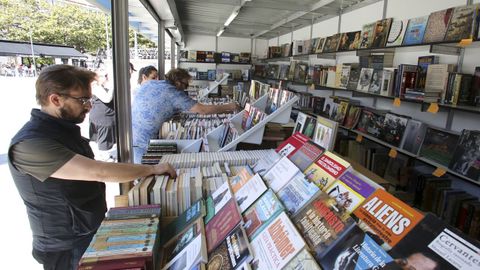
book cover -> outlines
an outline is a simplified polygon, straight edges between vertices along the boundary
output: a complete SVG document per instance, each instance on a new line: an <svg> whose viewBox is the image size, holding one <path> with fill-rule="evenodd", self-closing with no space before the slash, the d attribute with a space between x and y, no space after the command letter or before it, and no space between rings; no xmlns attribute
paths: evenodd
<svg viewBox="0 0 480 270"><path fill-rule="evenodd" d="M340 76L338 88L345 89L346 89L349 81L350 73L351 69L351 65L342 65L341 68L340 72Z"/></svg>
<svg viewBox="0 0 480 270"><path fill-rule="evenodd" d="M284 270L321 270L321 269L317 263L312 255L305 249L304 249L296 255L283 269Z"/></svg>
<svg viewBox="0 0 480 270"><path fill-rule="evenodd" d="M205 243L203 235L198 235L190 244L181 251L178 255L162 268L162 270L172 270L189 269L193 267L199 263L207 263L207 255L205 251Z"/></svg>
<svg viewBox="0 0 480 270"><path fill-rule="evenodd" d="M374 48L378 48L385 47L390 29L393 19L391 18L388 18L377 21L375 25L374 36L371 47Z"/></svg>
<svg viewBox="0 0 480 270"><path fill-rule="evenodd" d="M364 92L368 92L371 82L373 73L373 69L371 68L362 68L360 74L357 87L356 90Z"/></svg>
<svg viewBox="0 0 480 270"><path fill-rule="evenodd" d="M375 188L362 179L362 175L352 170L351 172L347 171L326 190L326 192L328 195L336 200L338 205L345 208L350 214L368 197L375 191Z"/></svg>
<svg viewBox="0 0 480 270"><path fill-rule="evenodd" d="M326 38L326 41L324 46L323 53L332 52L336 52L340 43L341 34L340 33L336 33L338 34L335 34Z"/></svg>
<svg viewBox="0 0 480 270"><path fill-rule="evenodd" d="M312 141L307 141L296 153L291 156L290 160L298 167L300 171L303 171L321 156L325 151L325 149L319 145L318 145Z"/></svg>
<svg viewBox="0 0 480 270"><path fill-rule="evenodd" d="M368 89L368 92L375 94L380 94L381 90L381 86L383 78L383 70L373 70L372 77L370 85Z"/></svg>
<svg viewBox="0 0 480 270"><path fill-rule="evenodd" d="M352 31L354 32L342 33L341 36L340 42L339 46L338 51L353 50L357 49L360 44L361 31Z"/></svg>
<svg viewBox="0 0 480 270"><path fill-rule="evenodd" d="M425 32L423 43L428 43L444 41L443 40L453 12L453 7L448 9L442 10L431 13L429 17Z"/></svg>
<svg viewBox="0 0 480 270"><path fill-rule="evenodd" d="M351 64L350 65L350 71L348 83L346 88L349 90L356 90L357 88L361 70L358 64L359 63L353 63Z"/></svg>
<svg viewBox="0 0 480 270"><path fill-rule="evenodd" d="M382 132L385 115L383 112L370 109L363 109L359 120L356 129L361 132L371 135L377 138L380 138Z"/></svg>
<svg viewBox="0 0 480 270"><path fill-rule="evenodd" d="M253 255L249 248L249 243L245 233L241 226L237 226L225 239L220 245L209 254L209 260L207 264L207 269L218 270L229 270L238 269L245 262L249 262L253 259Z"/></svg>
<svg viewBox="0 0 480 270"><path fill-rule="evenodd" d="M305 247L305 243L293 224L284 212L283 212L275 218L251 243L255 258L252 264L252 269L281 269Z"/></svg>
<svg viewBox="0 0 480 270"><path fill-rule="evenodd" d="M476 181L480 181L480 131L470 130L462 130L462 132L450 163L449 168L456 172L469 178Z"/></svg>
<svg viewBox="0 0 480 270"><path fill-rule="evenodd" d="M206 214L205 203L203 199L200 199L193 203L191 207L189 208L168 225L162 229L160 239L161 243L164 243L182 231L196 220L202 217Z"/></svg>
<svg viewBox="0 0 480 270"><path fill-rule="evenodd" d="M165 243L161 249L161 255L160 264L163 268L166 264L174 258L198 236L204 233L203 228L204 225L202 219L197 219L197 221L193 223L182 232Z"/></svg>
<svg viewBox="0 0 480 270"><path fill-rule="evenodd" d="M451 226L446 224L431 213L427 213L421 222L392 249L389 253L395 258L403 258L410 263L415 262L419 263L421 261L424 266L430 269L478 269L480 266L480 246L478 241L472 239Z"/></svg>
<svg viewBox="0 0 480 270"><path fill-rule="evenodd" d="M458 41L464 39L473 38L474 32L476 28L476 18L478 10L478 5L468 5L466 6L455 7L448 26L444 39L444 41Z"/></svg>
<svg viewBox="0 0 480 270"><path fill-rule="evenodd" d="M298 172L277 194L280 200L285 207L289 215L293 215L301 208L313 198L320 190L314 183L308 181L302 173Z"/></svg>
<svg viewBox="0 0 480 270"><path fill-rule="evenodd" d="M238 206L235 200L232 197L227 203L220 211L217 215L216 215L206 224L205 228L207 247L208 253L209 253L218 246L235 227L239 224L242 219L238 209Z"/></svg>
<svg viewBox="0 0 480 270"><path fill-rule="evenodd" d="M380 90L380 95L385 96L393 96L393 89L394 77L395 69L391 68L385 68L383 69L382 80Z"/></svg>
<svg viewBox="0 0 480 270"><path fill-rule="evenodd" d="M304 171L306 179L316 184L321 190L325 190L330 185L347 170L350 166L350 164L336 155L331 152L327 151L315 162L311 165Z"/></svg>
<svg viewBox="0 0 480 270"><path fill-rule="evenodd" d="M260 176L264 176L268 171L281 157L279 154L272 149L265 155L254 164L252 165L252 169L254 173L258 173Z"/></svg>
<svg viewBox="0 0 480 270"><path fill-rule="evenodd" d="M334 147L335 141L338 125L338 123L330 120L321 116L318 116L315 131L313 138L313 141L320 146L329 151L332 151Z"/></svg>
<svg viewBox="0 0 480 270"><path fill-rule="evenodd" d="M428 67L431 64L438 64L439 60L438 56L429 55L431 56L422 56L418 57L418 62L417 67L418 65L417 77L416 82L416 86L415 90L417 91L426 89L425 88L427 75Z"/></svg>
<svg viewBox="0 0 480 270"><path fill-rule="evenodd" d="M310 138L304 135L299 132L296 132L279 146L274 150L282 156L285 156L290 157L302 146L308 141L310 140Z"/></svg>
<svg viewBox="0 0 480 270"><path fill-rule="evenodd" d="M238 191L234 193L237 203L242 213L260 197L267 189L267 188L261 177L257 174L256 174L246 182Z"/></svg>
<svg viewBox="0 0 480 270"><path fill-rule="evenodd" d="M337 113L336 113L334 118L333 119L340 124L343 124L346 116L348 112L350 105L348 101L345 101L341 100L337 108Z"/></svg>
<svg viewBox="0 0 480 270"><path fill-rule="evenodd" d="M459 139L459 135L454 133L449 132L439 129L431 127L427 127L425 135L419 153L419 155L426 158L436 162L443 166L448 167L452 159L455 148Z"/></svg>
<svg viewBox="0 0 480 270"><path fill-rule="evenodd" d="M249 166L245 166L239 170L236 175L230 178L229 180L231 189L234 194L240 189L254 176L254 172L251 170Z"/></svg>
<svg viewBox="0 0 480 270"><path fill-rule="evenodd" d="M373 42L374 37L375 33L376 22L374 22L372 23L363 25L362 29L361 38L360 44L358 48L361 49L363 49L370 48Z"/></svg>
<svg viewBox="0 0 480 270"><path fill-rule="evenodd" d="M279 214L284 211L284 207L275 194L271 189L268 189L260 198L243 213L244 228L249 239L253 240L263 229L265 227Z"/></svg>
<svg viewBox="0 0 480 270"><path fill-rule="evenodd" d="M411 152L409 153L417 154L419 150L425 134L427 126L422 122L414 119L410 119L407 124L402 141L400 144L400 147L405 150Z"/></svg>
<svg viewBox="0 0 480 270"><path fill-rule="evenodd" d="M390 113L387 113L384 120L382 134L382 139L386 142L392 145L397 147L399 146L406 128L409 119L407 117L394 114Z"/></svg>
<svg viewBox="0 0 480 270"><path fill-rule="evenodd" d="M268 185L274 192L278 192L292 177L300 171L296 165L285 156L284 156L265 174L263 178Z"/></svg>
<svg viewBox="0 0 480 270"><path fill-rule="evenodd" d="M292 221L297 227L300 234L304 237L305 241L312 252L312 254L319 262L327 250L331 248L335 243L355 225L355 223L344 207L339 206L334 198L330 198L327 194L321 193L318 197L292 217Z"/></svg>
<svg viewBox="0 0 480 270"><path fill-rule="evenodd" d="M359 106L354 105L350 105L349 109L344 121L343 126L348 129L351 129L355 126L358 121L359 120L362 108Z"/></svg>
<svg viewBox="0 0 480 270"><path fill-rule="evenodd" d="M410 19L408 23L407 29L405 33L404 39L402 44L405 45L410 45L421 44L423 41L425 30L429 15L426 16L423 16Z"/></svg>
<svg viewBox="0 0 480 270"><path fill-rule="evenodd" d="M340 241L327 252L320 261L320 264L323 269L333 269L337 270L344 269L360 270L375 269L379 270L382 269L402 269L391 256L380 247L369 235L364 233L361 229L356 226L354 226ZM425 268L417 268L421 270Z"/></svg>
<svg viewBox="0 0 480 270"><path fill-rule="evenodd" d="M314 131L316 122L316 118L315 118L311 116L307 116L307 118L303 127L303 129L301 132L301 133L310 138L314 137L313 136Z"/></svg>
<svg viewBox="0 0 480 270"><path fill-rule="evenodd" d="M217 215L224 206L231 200L232 196L231 190L228 182L225 182L210 195L206 200L206 216L204 217L205 223L206 224L208 224L213 217Z"/></svg>
<svg viewBox="0 0 480 270"><path fill-rule="evenodd" d="M365 231L368 231L376 235L383 243L379 243L386 251L393 247L419 223L423 217L423 215L412 208L383 189L377 189L372 195L363 202L353 213L360 221L363 226L359 226Z"/></svg>
<svg viewBox="0 0 480 270"><path fill-rule="evenodd" d="M326 38L320 38L319 42L318 42L316 47L315 49L315 53L322 53L324 49Z"/></svg>
<svg viewBox="0 0 480 270"><path fill-rule="evenodd" d="M149 205L134 206L124 207L114 207L109 209L107 213L107 220L139 218L144 218L159 217L161 212L161 208L159 204L151 204Z"/></svg>
<svg viewBox="0 0 480 270"><path fill-rule="evenodd" d="M389 33L386 45L386 47L394 46L398 46L402 45L404 36L407 28L408 23L408 19L406 20L398 20L394 19L392 22L390 29L390 33Z"/></svg>

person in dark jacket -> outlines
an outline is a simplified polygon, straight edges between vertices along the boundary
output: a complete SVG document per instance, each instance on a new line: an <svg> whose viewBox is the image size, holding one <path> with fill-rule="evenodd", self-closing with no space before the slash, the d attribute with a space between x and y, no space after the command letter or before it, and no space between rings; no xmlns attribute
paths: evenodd
<svg viewBox="0 0 480 270"><path fill-rule="evenodd" d="M8 164L15 184L25 204L33 236L33 257L47 269L77 269L78 262L105 216L106 208L104 182L128 182L141 177L158 174L168 174L175 178L175 171L169 164L141 165L126 163L110 163L94 160L92 150L87 139L81 136L80 129L77 124L83 122L92 105L91 101L92 97L91 84L95 79L95 73L82 68L66 65L53 65L42 70L36 82L36 98L41 108L32 110L30 119L18 132L11 141L8 153Z"/></svg>

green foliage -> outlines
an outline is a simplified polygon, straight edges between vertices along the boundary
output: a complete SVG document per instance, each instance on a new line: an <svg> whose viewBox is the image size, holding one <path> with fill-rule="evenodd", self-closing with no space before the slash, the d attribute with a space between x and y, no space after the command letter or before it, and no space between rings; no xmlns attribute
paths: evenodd
<svg viewBox="0 0 480 270"><path fill-rule="evenodd" d="M75 47L78 51L95 54L99 48L106 48L105 20L107 21L109 31L110 45L111 47L111 23L110 16L99 11L58 2L51 3L44 0L0 0L0 25L2 25L0 32L0 39L18 41L30 41L30 31L31 33L33 42L66 45ZM155 47L155 44L141 35L137 35L137 41L140 47ZM133 31L130 29L130 42L133 48Z"/></svg>

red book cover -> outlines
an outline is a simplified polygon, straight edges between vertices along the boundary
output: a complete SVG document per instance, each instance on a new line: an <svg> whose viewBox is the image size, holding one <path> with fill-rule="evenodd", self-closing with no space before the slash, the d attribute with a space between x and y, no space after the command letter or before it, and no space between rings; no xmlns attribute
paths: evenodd
<svg viewBox="0 0 480 270"><path fill-rule="evenodd" d="M279 146L276 150L276 152L280 154L282 156L286 156L289 158L308 141L310 140L310 138L304 135L299 132L296 132Z"/></svg>
<svg viewBox="0 0 480 270"><path fill-rule="evenodd" d="M236 201L233 197L207 224L205 228L207 244L207 249L208 253L215 249L240 222L242 218L240 214Z"/></svg>

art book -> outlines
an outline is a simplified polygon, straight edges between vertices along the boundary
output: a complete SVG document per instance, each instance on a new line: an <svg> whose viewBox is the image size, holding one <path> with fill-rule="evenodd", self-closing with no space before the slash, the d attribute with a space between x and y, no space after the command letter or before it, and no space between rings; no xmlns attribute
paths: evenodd
<svg viewBox="0 0 480 270"><path fill-rule="evenodd" d="M444 41L443 40L453 12L453 8L437 11L430 14L426 28L423 43L428 43Z"/></svg>
<svg viewBox="0 0 480 270"><path fill-rule="evenodd" d="M402 269L391 256L380 247L371 237L355 225L345 236L324 255L320 261L320 264L323 269L333 269L337 270L344 269L360 270L375 269L379 270L382 269L398 269L398 270Z"/></svg>
<svg viewBox="0 0 480 270"><path fill-rule="evenodd" d="M360 221L359 226L365 231L375 234L381 243L379 243L386 251L393 247L414 228L416 224L420 222L423 217L423 215L412 208L383 189L377 189L372 195L363 202L353 213Z"/></svg>
<svg viewBox="0 0 480 270"><path fill-rule="evenodd" d="M302 172L298 172L278 193L279 198L282 202L290 215L294 214L301 208L315 197L316 194L320 192L320 189L313 183L307 180Z"/></svg>
<svg viewBox="0 0 480 270"><path fill-rule="evenodd" d="M267 172L281 157L278 153L271 149L263 158L259 159L256 163L252 165L252 169L254 173L258 173L260 176L264 176Z"/></svg>
<svg viewBox="0 0 480 270"><path fill-rule="evenodd" d="M480 131L472 130L463 130L457 145L454 152L453 157L450 163L449 168L456 172L469 178L476 181L480 181Z"/></svg>
<svg viewBox="0 0 480 270"><path fill-rule="evenodd" d="M312 141L307 141L295 154L291 156L290 160L298 167L300 171L303 171L321 156L325 151L325 149Z"/></svg>
<svg viewBox="0 0 480 270"><path fill-rule="evenodd" d="M283 269L284 270L321 270L321 269L317 263L314 258L307 250L308 249L304 249L294 257Z"/></svg>
<svg viewBox="0 0 480 270"><path fill-rule="evenodd" d="M204 219L205 220L205 224L208 224L213 217L217 215L224 206L231 200L232 196L231 190L228 182L225 182L217 189L206 199L206 215Z"/></svg>
<svg viewBox="0 0 480 270"><path fill-rule="evenodd" d="M304 171L306 179L316 184L321 190L325 190L339 177L350 167L350 164L336 155L331 152L327 151L315 162L311 165Z"/></svg>
<svg viewBox="0 0 480 270"><path fill-rule="evenodd" d="M451 226L448 225L433 214L427 213L421 222L410 231L389 253L395 258L404 258L408 261L415 261L423 260L423 265L431 269L480 269L480 244L475 240L470 238Z"/></svg>
<svg viewBox="0 0 480 270"><path fill-rule="evenodd" d="M444 41L458 41L462 39L466 39L473 38L476 27L477 22L478 4L474 5L471 5L456 7L453 12L445 36Z"/></svg>
<svg viewBox="0 0 480 270"><path fill-rule="evenodd" d="M425 30L429 15L426 16L423 16L410 19L407 28L404 38L403 43L403 45L410 45L421 44L423 41Z"/></svg>
<svg viewBox="0 0 480 270"><path fill-rule="evenodd" d="M370 48L372 44L374 38L375 32L376 22L374 22L369 24L363 25L361 35L361 39L359 47L359 49L363 49Z"/></svg>
<svg viewBox="0 0 480 270"><path fill-rule="evenodd" d="M310 140L310 138L304 135L299 132L296 132L279 146L280 147L277 147L275 151L281 155L283 158L283 156L287 156L289 158L302 146L308 141Z"/></svg>
<svg viewBox="0 0 480 270"><path fill-rule="evenodd" d="M225 239L218 247L209 254L209 260L207 264L207 269L217 270L227 270L240 269L243 263L248 263L253 259L253 255L250 249L249 243L245 233L242 226L237 226Z"/></svg>
<svg viewBox="0 0 480 270"><path fill-rule="evenodd" d="M267 189L265 184L261 177L257 174L256 174L246 182L238 191L234 193L237 203L242 213L260 197Z"/></svg>
<svg viewBox="0 0 480 270"><path fill-rule="evenodd" d="M277 215L284 211L284 207L275 194L270 188L252 205L246 210L243 214L244 227L246 232L249 239L252 240L262 231L264 227L268 225Z"/></svg>
<svg viewBox="0 0 480 270"><path fill-rule="evenodd" d="M218 246L235 227L239 224L242 219L236 202L232 197L228 202L220 211L217 215L215 215L205 227L206 238L208 253L209 253Z"/></svg>
<svg viewBox="0 0 480 270"><path fill-rule="evenodd" d="M278 192L292 177L300 171L296 165L286 157L284 156L264 175L264 179L268 185L274 192Z"/></svg>
<svg viewBox="0 0 480 270"><path fill-rule="evenodd" d="M252 269L281 269L305 247L305 243L293 224L284 212L283 212L275 218L251 243L255 258L252 264Z"/></svg>
<svg viewBox="0 0 480 270"><path fill-rule="evenodd" d="M317 198L303 208L296 214L292 217L292 221L297 227L301 235L302 235L317 261L321 260L327 250L331 248L345 234L356 225L344 207L339 206L334 198L330 198L326 193L321 193Z"/></svg>
<svg viewBox="0 0 480 270"><path fill-rule="evenodd" d="M455 148L459 139L459 135L455 133L449 132L439 129L431 127L427 127L427 128L422 145L420 149L419 155L429 159L438 163L443 166L448 167L452 159Z"/></svg>
<svg viewBox="0 0 480 270"><path fill-rule="evenodd" d="M371 47L374 48L378 48L385 47L387 39L393 19L391 18L388 18L377 21L375 27L375 32Z"/></svg>
<svg viewBox="0 0 480 270"><path fill-rule="evenodd" d="M338 125L338 123L330 120L321 116L318 116L315 131L313 138L313 141L320 146L329 151L332 151L334 147L335 141Z"/></svg>
<svg viewBox="0 0 480 270"><path fill-rule="evenodd" d="M347 171L334 182L326 191L328 195L336 200L338 205L345 208L350 214L367 198L376 190L368 183L362 179L363 176L356 172L352 170L353 171Z"/></svg>
<svg viewBox="0 0 480 270"><path fill-rule="evenodd" d="M386 45L386 47L394 46L398 46L402 45L403 40L407 27L408 23L408 19L406 20L398 20L394 19L392 22Z"/></svg>

